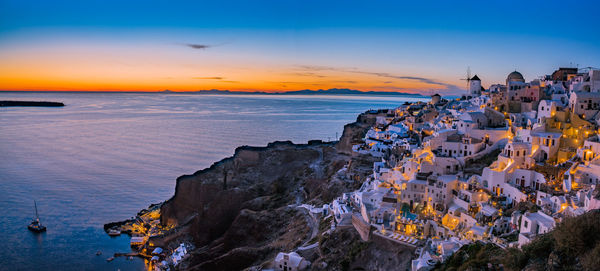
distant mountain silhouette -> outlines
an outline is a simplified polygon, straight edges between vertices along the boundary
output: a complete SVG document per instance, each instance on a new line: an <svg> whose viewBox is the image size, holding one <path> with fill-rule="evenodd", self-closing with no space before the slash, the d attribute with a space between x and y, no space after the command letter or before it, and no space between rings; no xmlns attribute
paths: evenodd
<svg viewBox="0 0 600 271"><path fill-rule="evenodd" d="M397 92L371 91L362 91L350 89L345 89L334 88L325 90L321 89L317 90L312 90L308 89L295 91L277 92L268 92L258 91L248 92L240 91L220 90L216 89L206 90L199 90L194 93L201 94L237 94L235 95L244 94L252 94L275 95L325 95L323 94L332 95L395 95L410 96L421 97L424 95L411 93Z"/></svg>

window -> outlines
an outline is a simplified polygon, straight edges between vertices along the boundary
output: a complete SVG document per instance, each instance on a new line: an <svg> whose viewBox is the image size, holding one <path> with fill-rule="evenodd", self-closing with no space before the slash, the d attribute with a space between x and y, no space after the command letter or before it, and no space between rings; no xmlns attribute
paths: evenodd
<svg viewBox="0 0 600 271"><path fill-rule="evenodd" d="M527 228L528 228L528 221L524 221L524 227Z"/></svg>

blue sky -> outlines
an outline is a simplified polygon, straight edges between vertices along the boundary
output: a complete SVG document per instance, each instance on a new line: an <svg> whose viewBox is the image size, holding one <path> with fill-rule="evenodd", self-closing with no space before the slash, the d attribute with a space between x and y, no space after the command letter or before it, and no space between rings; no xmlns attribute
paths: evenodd
<svg viewBox="0 0 600 271"><path fill-rule="evenodd" d="M388 90L435 89L454 91L464 86L461 80L468 66L482 78L484 85L501 82L510 71L517 69L528 79L551 72L559 66L600 66L600 32L595 14L600 8L600 3L593 1L485 1L479 2L427 1L210 1L13 1L0 0L0 60L24 68L19 73L9 74L13 83L0 87L34 89L42 87L45 81L58 88L61 84L93 88L94 79L98 72L107 72L101 80L115 81L109 85L99 85L99 89L118 88L120 77L109 73L123 67L98 59L95 52L103 52L107 58L119 59L140 69L152 69L152 65L172 68L153 69L148 78L133 70L128 71L131 77L155 83L135 87L157 89L174 85L182 89L209 88L257 89L263 86L269 90L330 87L335 86L371 90L384 89ZM79 67L72 77L47 70L63 62ZM399 80L389 83L382 74L394 75L386 78L420 77L442 83L438 85L420 85L414 80ZM239 83L231 87L224 82L191 82L190 78L220 77ZM314 78L294 78L290 73L314 73ZM209 45L206 49L196 50L185 48L185 44ZM95 65L78 61L87 56ZM31 78L39 78L39 85L28 83ZM146 66L137 64L155 58ZM33 59L39 59L40 66L36 68ZM138 52L150 47L146 55ZM162 75L172 81L158 80ZM49 55L61 55L61 61ZM34 69L27 75L26 67ZM90 74L79 72L88 69ZM130 88L135 86L125 83Z"/></svg>

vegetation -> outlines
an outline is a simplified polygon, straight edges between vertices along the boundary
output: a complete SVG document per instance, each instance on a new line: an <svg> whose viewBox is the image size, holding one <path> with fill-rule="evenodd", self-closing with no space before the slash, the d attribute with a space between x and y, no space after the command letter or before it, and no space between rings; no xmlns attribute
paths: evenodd
<svg viewBox="0 0 600 271"><path fill-rule="evenodd" d="M475 243L463 247L453 255L442 265L437 266L435 270L484 270L488 268L490 263L495 269L501 265L507 270L598 270L600 263L600 211L594 210L578 217L568 218L549 233L541 235L528 244L523 246L522 249L512 248L505 250L491 244Z"/></svg>

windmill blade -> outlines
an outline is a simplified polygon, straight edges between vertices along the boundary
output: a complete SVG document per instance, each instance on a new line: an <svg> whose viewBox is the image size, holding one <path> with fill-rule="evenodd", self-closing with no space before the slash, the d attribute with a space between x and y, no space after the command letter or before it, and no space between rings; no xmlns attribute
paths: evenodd
<svg viewBox="0 0 600 271"><path fill-rule="evenodd" d="M468 66L467 71L467 77L469 81L471 77L471 71L470 66Z"/></svg>
<svg viewBox="0 0 600 271"><path fill-rule="evenodd" d="M463 80L470 81L471 79L471 71L470 67L467 67L466 78L461 79L459 80Z"/></svg>

